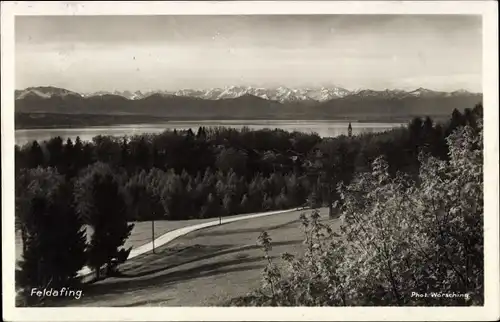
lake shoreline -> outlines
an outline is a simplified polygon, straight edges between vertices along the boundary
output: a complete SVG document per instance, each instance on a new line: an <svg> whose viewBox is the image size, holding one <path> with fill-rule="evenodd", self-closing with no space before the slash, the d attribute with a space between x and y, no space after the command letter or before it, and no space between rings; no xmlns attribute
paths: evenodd
<svg viewBox="0 0 500 322"><path fill-rule="evenodd" d="M209 117L198 118L194 117L172 117L145 115L89 114L65 114L43 113L15 113L15 130L44 130L87 128L91 129L98 127L127 126L137 124L165 124L175 122L201 122L220 121L229 122L233 121L256 122L268 121L279 122L331 122L346 123L350 122L355 123L408 123L414 116L409 115L402 117L388 117L385 115L340 115L335 118L327 118L311 115L305 116L301 118L297 117L293 117L281 116L277 118L271 116L246 118L216 115ZM441 116L431 116L437 120Z"/></svg>
<svg viewBox="0 0 500 322"><path fill-rule="evenodd" d="M271 120L201 120L197 121L193 120L189 121L172 120L168 122L124 124L107 126L105 125L89 127L69 127L63 128L59 127L47 128L17 129L15 132L15 144L21 146L36 140L40 142L47 141L55 137L61 137L64 141L68 139L75 140L78 136L81 141L91 141L98 136L108 136L117 138L141 136L142 135L157 135L167 131L185 131L191 129L195 134L201 126L207 129L214 128L228 128L235 129L240 131L246 128L252 131L265 130L273 130L277 129L289 132L294 132L311 134L314 133L319 136L324 138L344 135L348 135L349 124L351 124L353 135L367 133L382 132L403 126L407 123L397 123L367 122L336 120L332 121L326 120Z"/></svg>
<svg viewBox="0 0 500 322"><path fill-rule="evenodd" d="M151 124L162 125L191 122L199 122L200 127L205 126L203 123L217 121L230 122L243 121L239 119L188 119L184 120L180 119L173 120L172 118L168 120L159 120L155 122L137 122L104 124L83 126L76 124L65 124L49 126L38 126L18 127L14 131L40 130L54 130L77 129L97 129L105 127L113 128L130 126L135 125L139 128L143 125L149 125ZM348 124L349 123L355 124L386 123L401 123L394 121L383 121L361 120L351 120L333 119L329 120L321 119L275 119L270 122L295 122L298 124L301 122L317 122L326 123L331 122ZM254 121L256 122L269 121L269 119L248 119L244 121L248 123L237 123L237 125L247 125ZM231 127L235 123L227 124L227 127ZM221 124L220 127L225 127L225 124ZM268 124L272 127L272 123Z"/></svg>

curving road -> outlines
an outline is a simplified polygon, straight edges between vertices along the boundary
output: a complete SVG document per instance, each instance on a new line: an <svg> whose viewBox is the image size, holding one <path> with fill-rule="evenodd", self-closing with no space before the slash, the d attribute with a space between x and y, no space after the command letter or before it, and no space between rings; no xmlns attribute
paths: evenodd
<svg viewBox="0 0 500 322"><path fill-rule="evenodd" d="M292 209L266 212L254 214L243 215L236 217L218 219L208 222L185 227L173 230L166 233L157 238L153 241L133 249L131 251L127 259L128 260L153 250L153 243L155 248L162 246L172 241L177 238L201 229L229 223L237 221L245 220L267 216L300 210L305 208L294 208ZM86 266L78 272L78 276L86 277L92 273L92 270Z"/></svg>

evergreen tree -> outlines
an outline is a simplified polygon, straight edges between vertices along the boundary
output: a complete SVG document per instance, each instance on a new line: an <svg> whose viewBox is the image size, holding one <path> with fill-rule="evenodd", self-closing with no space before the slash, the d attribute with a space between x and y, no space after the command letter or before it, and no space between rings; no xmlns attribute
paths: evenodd
<svg viewBox="0 0 500 322"><path fill-rule="evenodd" d="M465 126L466 122L466 120L460 111L456 109L454 109L452 113L451 119L446 130L445 135L447 137L454 132L454 130L458 128L458 127Z"/></svg>
<svg viewBox="0 0 500 322"><path fill-rule="evenodd" d="M71 206L71 188L64 182L64 178L51 168L42 169L38 168L21 172L23 177L19 182L27 184L16 189L16 217L22 232L23 253L16 272L16 282L28 305L39 299L30 295L31 289L70 287L77 282L76 277L78 272L83 266L85 262L85 250L86 236L81 219L76 215Z"/></svg>
<svg viewBox="0 0 500 322"><path fill-rule="evenodd" d="M217 217L222 215L223 208L221 206L220 200L215 194L211 193L210 193L207 198L206 204L202 207L200 214L200 218L208 218Z"/></svg>
<svg viewBox="0 0 500 322"><path fill-rule="evenodd" d="M87 167L96 161L96 156L94 148L92 144L88 142L87 141L84 145L83 143L81 158L81 168Z"/></svg>
<svg viewBox="0 0 500 322"><path fill-rule="evenodd" d="M73 157L71 161L72 165L73 165L75 170L75 174L74 175L76 176L78 172L86 166L84 163L83 156L83 144L79 136L77 136L74 143L73 150Z"/></svg>
<svg viewBox="0 0 500 322"><path fill-rule="evenodd" d="M74 161L74 145L71 139L72 138L68 138L63 148L63 153L61 165L59 169L61 173L66 175L67 179L69 179L73 178L76 174L76 169Z"/></svg>
<svg viewBox="0 0 500 322"><path fill-rule="evenodd" d="M233 196L229 193L227 193L224 197L223 202L224 214L228 215L232 215L235 214L235 209L233 200Z"/></svg>
<svg viewBox="0 0 500 322"><path fill-rule="evenodd" d="M17 178L20 169L29 167L29 165L27 163L27 157L25 152L21 150L21 148L20 146L16 144L15 147L15 152L14 156L15 166L16 176Z"/></svg>
<svg viewBox="0 0 500 322"><path fill-rule="evenodd" d="M325 151L318 149L312 154L311 158L312 162L308 167L308 175L311 182L315 182L316 184L315 192L317 193L315 197L325 202L329 208L329 215L333 217L333 204L337 197L336 192L337 184L342 181L349 181L349 175L353 170L348 166L352 166L354 162L347 154L347 150L344 142L340 141L333 141L322 147Z"/></svg>
<svg viewBox="0 0 500 322"><path fill-rule="evenodd" d="M434 125L432 119L428 116L424 119L422 133L423 140L423 144L424 150L428 152L432 152L432 146L435 135Z"/></svg>
<svg viewBox="0 0 500 322"><path fill-rule="evenodd" d="M193 130L190 127L186 132L186 134L187 138L191 139L195 137Z"/></svg>
<svg viewBox="0 0 500 322"><path fill-rule="evenodd" d="M46 145L48 152L48 165L52 167L57 167L59 171L62 164L63 154L63 142L62 137L58 136L49 140Z"/></svg>
<svg viewBox="0 0 500 322"><path fill-rule="evenodd" d="M36 168L39 166L44 166L45 164L45 157L43 152L39 144L35 139L32 144L30 150L29 149L28 164L29 168Z"/></svg>
<svg viewBox="0 0 500 322"><path fill-rule="evenodd" d="M204 127L199 127L196 137L201 140L206 140L207 136L206 131Z"/></svg>
<svg viewBox="0 0 500 322"><path fill-rule="evenodd" d="M130 170L129 163L130 162L129 157L129 149L128 138L126 137L124 137L121 143L121 166L129 170Z"/></svg>
<svg viewBox="0 0 500 322"><path fill-rule="evenodd" d="M249 199L247 194L244 194L244 195L241 201L240 206L241 212L244 213L251 211L250 206L249 208L250 204Z"/></svg>
<svg viewBox="0 0 500 322"><path fill-rule="evenodd" d="M136 142L134 142L133 149L131 152L132 157L134 161L134 165L136 169L144 169L149 170L152 166L152 156L150 152L149 146L144 137L142 137Z"/></svg>
<svg viewBox="0 0 500 322"><path fill-rule="evenodd" d="M483 118L483 104L481 103L477 103L479 104L476 104L473 110L474 114L475 115L477 119L476 118L476 123L480 120L484 119Z"/></svg>
<svg viewBox="0 0 500 322"><path fill-rule="evenodd" d="M262 210L267 211L271 210L274 206L274 201L272 197L266 194L265 193L262 205Z"/></svg>
<svg viewBox="0 0 500 322"><path fill-rule="evenodd" d="M320 199L318 194L316 191L312 191L307 200L308 206L313 209L319 208L321 205Z"/></svg>
<svg viewBox="0 0 500 322"><path fill-rule="evenodd" d="M75 198L77 205L77 210L92 228L93 232L92 234L88 252L88 260L89 266L95 270L99 279L100 268L104 265L109 269L114 268L113 261L120 257L124 251L121 247L129 236L134 225L127 222L126 207L123 194L120 190L120 185L109 166L101 163L97 163L89 167L86 172L78 179L75 189Z"/></svg>
<svg viewBox="0 0 500 322"><path fill-rule="evenodd" d="M156 144L153 144L152 146L151 159L150 165L154 168L162 168L163 166L163 160L162 160L160 152Z"/></svg>
<svg viewBox="0 0 500 322"><path fill-rule="evenodd" d="M288 206L289 208L289 202L287 197L286 194L285 188L283 188L280 193L275 199L275 208L278 209L286 209Z"/></svg>

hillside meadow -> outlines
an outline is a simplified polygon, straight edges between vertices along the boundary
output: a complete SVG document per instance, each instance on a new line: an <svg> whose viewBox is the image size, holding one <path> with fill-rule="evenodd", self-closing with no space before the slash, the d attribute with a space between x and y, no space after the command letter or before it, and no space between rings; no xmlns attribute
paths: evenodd
<svg viewBox="0 0 500 322"><path fill-rule="evenodd" d="M240 221L197 231L181 237L166 245L157 248L155 254L151 252L131 259L120 266L123 277L110 278L85 287L82 299L56 303L56 305L73 306L204 306L225 305L233 298L245 295L260 285L262 271L266 263L262 251L256 242L260 232L267 231L273 234L273 256L277 257L284 252L290 252L299 255L303 252L304 235L300 227L299 215L308 211L293 212ZM339 219L328 219L328 210L324 207L321 211L322 221L331 225L333 229L338 229Z"/></svg>

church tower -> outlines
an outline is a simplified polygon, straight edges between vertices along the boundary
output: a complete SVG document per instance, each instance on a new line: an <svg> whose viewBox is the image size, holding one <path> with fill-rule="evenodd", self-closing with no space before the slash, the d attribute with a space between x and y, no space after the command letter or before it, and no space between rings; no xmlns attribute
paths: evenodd
<svg viewBox="0 0 500 322"><path fill-rule="evenodd" d="M350 122L349 121L348 130L348 137L352 137L352 127Z"/></svg>

